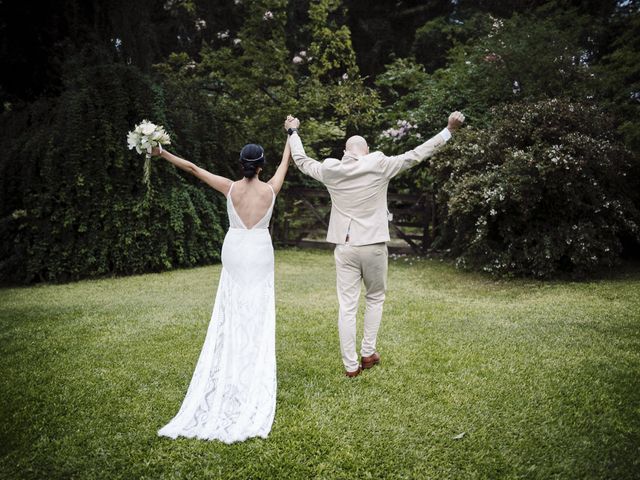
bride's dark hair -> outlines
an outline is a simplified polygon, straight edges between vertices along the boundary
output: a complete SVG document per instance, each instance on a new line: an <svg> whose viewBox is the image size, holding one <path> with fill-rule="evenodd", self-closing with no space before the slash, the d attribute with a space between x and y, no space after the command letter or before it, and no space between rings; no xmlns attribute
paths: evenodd
<svg viewBox="0 0 640 480"><path fill-rule="evenodd" d="M249 178L253 178L256 174L258 168L264 166L265 162L264 150L262 146L255 144L247 144L242 149L240 153L240 161L242 165L243 173L244 177Z"/></svg>

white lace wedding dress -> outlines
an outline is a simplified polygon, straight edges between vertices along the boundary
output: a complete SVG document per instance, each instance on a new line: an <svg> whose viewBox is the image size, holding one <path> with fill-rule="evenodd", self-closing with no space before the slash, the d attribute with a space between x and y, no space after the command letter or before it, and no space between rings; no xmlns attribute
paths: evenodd
<svg viewBox="0 0 640 480"><path fill-rule="evenodd" d="M262 219L252 229L247 229L236 212L231 199L232 185L227 197L227 209L230 226L222 245L222 270L212 315L202 350L185 397L177 415L165 426L158 431L158 435L175 438L179 436L211 440L215 439L227 443L242 441L250 437L267 437L271 429L275 412L276 390L274 273L274 254L268 227L275 200L275 193L270 207Z"/></svg>

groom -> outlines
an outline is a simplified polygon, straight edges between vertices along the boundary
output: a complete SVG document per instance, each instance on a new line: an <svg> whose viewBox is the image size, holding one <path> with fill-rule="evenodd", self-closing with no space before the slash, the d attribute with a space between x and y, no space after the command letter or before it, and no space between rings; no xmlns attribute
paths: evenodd
<svg viewBox="0 0 640 480"><path fill-rule="evenodd" d="M347 141L342 161L331 157L319 162L307 156L297 130L301 122L290 115L285 122L292 156L301 171L324 184L330 193L332 204L327 241L336 245L334 252L336 266L339 307L338 326L341 352L346 376L355 378L363 370L380 363L380 355L376 350L376 341L385 297L388 255L386 242L390 240L388 227L389 215L387 208L387 188L390 180L403 171L418 164L435 153L465 121L461 112L452 112L448 119L448 125L439 133L414 149L403 154L389 157L378 151L370 152L366 140L360 136L352 136ZM364 331L361 349L361 364L356 354L356 316L362 280L366 290L366 305L364 319Z"/></svg>

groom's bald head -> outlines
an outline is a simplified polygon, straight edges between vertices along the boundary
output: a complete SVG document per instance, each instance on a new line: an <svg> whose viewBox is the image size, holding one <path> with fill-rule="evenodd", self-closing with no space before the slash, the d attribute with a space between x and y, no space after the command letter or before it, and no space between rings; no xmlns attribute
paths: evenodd
<svg viewBox="0 0 640 480"><path fill-rule="evenodd" d="M363 137L355 135L349 138L346 143L345 151L353 155L361 156L369 154L369 149L368 145L366 141Z"/></svg>

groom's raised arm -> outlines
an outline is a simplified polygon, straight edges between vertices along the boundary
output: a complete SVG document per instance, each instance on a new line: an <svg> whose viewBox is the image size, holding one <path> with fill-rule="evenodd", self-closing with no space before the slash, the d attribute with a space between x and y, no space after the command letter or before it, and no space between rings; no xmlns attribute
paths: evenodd
<svg viewBox="0 0 640 480"><path fill-rule="evenodd" d="M298 134L297 129L299 125L299 119L289 116L285 122L285 129L290 132L289 143L291 150L291 155L298 168L305 174L310 176L318 181L323 182L322 173L322 163L306 155L302 142Z"/></svg>
<svg viewBox="0 0 640 480"><path fill-rule="evenodd" d="M323 181L322 176L322 164L318 161L307 156L299 136L296 131L290 137L289 142L291 149L291 154L295 163L302 172L321 182Z"/></svg>
<svg viewBox="0 0 640 480"><path fill-rule="evenodd" d="M403 171L416 165L430 157L450 139L453 132L459 128L464 121L464 115L459 112L453 112L449 117L448 123L447 127L433 137L412 150L396 156L386 157L382 160L382 167L387 177L392 178Z"/></svg>

